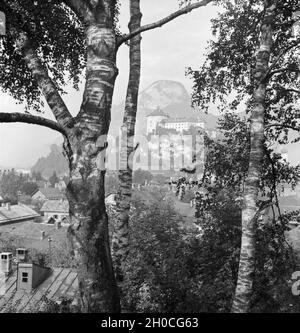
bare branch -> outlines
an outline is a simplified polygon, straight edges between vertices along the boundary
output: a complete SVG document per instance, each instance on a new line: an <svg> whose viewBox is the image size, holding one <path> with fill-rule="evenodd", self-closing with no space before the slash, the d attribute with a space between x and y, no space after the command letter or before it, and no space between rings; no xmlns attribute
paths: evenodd
<svg viewBox="0 0 300 333"><path fill-rule="evenodd" d="M65 129L60 125L56 122L45 118L43 117L33 115L25 113L2 113L1 111L0 116L0 123L13 123L20 122L30 124L38 125L52 129L57 131L64 135L66 137L67 137L67 133Z"/></svg>
<svg viewBox="0 0 300 333"><path fill-rule="evenodd" d="M202 0L202 1L192 4L186 6L180 9L166 17L160 20L150 24L145 25L134 31L120 38L120 39L117 44L119 46L135 36L145 31L151 30L162 26L176 18L184 14L186 14L197 8L205 6L214 0Z"/></svg>
<svg viewBox="0 0 300 333"><path fill-rule="evenodd" d="M268 124L270 125L266 125L265 128L266 129L273 128L271 127L286 128L291 129L295 131L299 131L300 133L300 127L298 127L286 124Z"/></svg>
<svg viewBox="0 0 300 333"><path fill-rule="evenodd" d="M265 75L269 78L276 74L280 74L284 72L291 72L300 73L300 69L295 67L288 66L283 68L282 68L271 71L270 71Z"/></svg>

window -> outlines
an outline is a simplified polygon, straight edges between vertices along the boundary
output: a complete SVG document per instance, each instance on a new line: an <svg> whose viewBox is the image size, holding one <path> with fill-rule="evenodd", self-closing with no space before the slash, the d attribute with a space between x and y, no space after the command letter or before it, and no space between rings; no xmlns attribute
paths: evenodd
<svg viewBox="0 0 300 333"><path fill-rule="evenodd" d="M23 283L27 283L28 281L28 273L26 272L22 272L22 281Z"/></svg>
<svg viewBox="0 0 300 333"><path fill-rule="evenodd" d="M3 255L2 254L1 259L7 260L7 255Z"/></svg>

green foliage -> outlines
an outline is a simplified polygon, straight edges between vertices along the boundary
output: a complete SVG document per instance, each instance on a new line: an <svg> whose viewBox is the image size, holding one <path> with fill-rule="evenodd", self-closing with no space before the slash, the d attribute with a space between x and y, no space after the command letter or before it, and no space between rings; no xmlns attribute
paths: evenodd
<svg viewBox="0 0 300 333"><path fill-rule="evenodd" d="M74 88L78 88L79 79L85 64L85 55L84 32L83 27L73 12L59 0L46 1L42 0L35 0L23 1L16 0L12 1L1 1L0 10L4 12L6 16L6 35L1 38L0 43L0 84L3 91L9 93L17 100L21 102L25 102L36 110L39 110L42 103L41 98L41 94L21 54L15 51L15 44L22 31L28 35L42 62L46 64L51 76L57 84L58 88L62 89L67 84L73 84Z"/></svg>
<svg viewBox="0 0 300 333"><path fill-rule="evenodd" d="M3 198L10 201L14 203L18 201L18 195L20 191L22 191L23 186L27 181L28 177L21 174L19 175L14 169L3 172L0 176L0 193Z"/></svg>
<svg viewBox="0 0 300 333"><path fill-rule="evenodd" d="M22 186L21 190L22 192L23 193L30 196L31 195L35 192L38 188L37 184L33 182L25 182Z"/></svg>
<svg viewBox="0 0 300 333"><path fill-rule="evenodd" d="M49 179L49 181L52 187L54 187L57 182L58 184L59 180L59 179L55 171L54 171L52 175Z"/></svg>
<svg viewBox="0 0 300 333"><path fill-rule="evenodd" d="M195 312L199 310L201 302L197 297L198 283L198 261L196 253L200 250L200 245L196 239L192 236L193 242L188 239L189 237L185 231L179 227L182 217L177 214L170 203L162 200L148 205L136 199L133 204L130 228L131 241L130 250L130 254L126 263L127 270L125 280L122 285L124 308L130 311L137 312Z"/></svg>
<svg viewBox="0 0 300 333"><path fill-rule="evenodd" d="M195 185L194 190L196 194L196 219L201 231L200 238L201 248L198 253L199 271L199 280L202 286L198 295L202 302L201 312L229 312L236 284L241 237L241 215L243 187L248 167L249 146L248 121L234 114L226 113L219 121L220 138L216 140L205 137L206 156L205 161L205 170L202 180ZM294 311L298 306L296 300L292 298L291 291L288 281L295 268L293 257L293 253L287 243L285 235L287 224L291 217L287 215L278 221L278 214L275 214L267 224L259 222L257 234L257 251L253 298L251 311L258 312L286 312L292 303ZM281 156L266 148L267 153L264 159L263 176L259 185L260 194L276 201L276 187L283 182L297 184L299 177L299 167L293 167L282 160ZM189 186L185 178L181 178L178 183L178 195L180 188ZM275 203L273 209L277 210Z"/></svg>
<svg viewBox="0 0 300 333"><path fill-rule="evenodd" d="M118 188L118 177L116 173L109 173L111 174L106 174L105 181L105 192L106 194L116 192Z"/></svg>
<svg viewBox="0 0 300 333"><path fill-rule="evenodd" d="M133 171L133 181L134 183L143 184L146 182L144 181L151 181L153 178L152 174L148 171L140 169Z"/></svg>
<svg viewBox="0 0 300 333"><path fill-rule="evenodd" d="M206 60L199 70L187 70L194 82L193 103L205 108L209 107L210 103L219 103L220 110L236 110L238 106L243 107L247 112L251 111L251 98L254 89L253 68L254 70L255 53L259 45L260 23L263 12L264 1L242 1L233 3L229 1L223 1L223 11L212 21L212 28L214 36L207 49ZM297 103L300 85L299 80L299 58L300 36L294 36L295 13L300 9L299 1L295 0L278 1L274 30L274 46L271 52L271 60L270 69L266 77L268 85L266 103L266 138L270 141L279 140L279 144L288 142L288 136L289 126L297 128L300 115Z"/></svg>
<svg viewBox="0 0 300 333"><path fill-rule="evenodd" d="M153 181L154 181L160 184L161 185L165 185L169 179L170 178L162 174L157 174L153 176Z"/></svg>
<svg viewBox="0 0 300 333"><path fill-rule="evenodd" d="M32 171L31 174L31 178L37 181L42 181L44 180L40 171Z"/></svg>

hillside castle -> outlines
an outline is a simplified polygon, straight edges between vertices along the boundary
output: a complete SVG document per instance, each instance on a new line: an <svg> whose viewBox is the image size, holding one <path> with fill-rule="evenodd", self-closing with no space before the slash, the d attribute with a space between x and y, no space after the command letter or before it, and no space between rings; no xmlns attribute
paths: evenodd
<svg viewBox="0 0 300 333"><path fill-rule="evenodd" d="M160 127L167 129L172 129L179 133L190 130L191 127L200 128L205 129L205 121L201 117L193 118L171 118L158 107L154 111L147 116L147 134L156 134L157 128Z"/></svg>

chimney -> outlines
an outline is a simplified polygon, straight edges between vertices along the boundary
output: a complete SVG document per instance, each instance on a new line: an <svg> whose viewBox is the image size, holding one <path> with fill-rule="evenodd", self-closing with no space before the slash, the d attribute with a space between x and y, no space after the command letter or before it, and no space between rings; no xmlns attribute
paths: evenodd
<svg viewBox="0 0 300 333"><path fill-rule="evenodd" d="M28 250L24 248L17 248L16 251L16 258L18 263L21 262L26 262L27 260L28 254Z"/></svg>
<svg viewBox="0 0 300 333"><path fill-rule="evenodd" d="M58 231L61 227L61 221L55 221L55 227Z"/></svg>
<svg viewBox="0 0 300 333"><path fill-rule="evenodd" d="M9 275L12 271L12 259L13 261L12 253L10 252L2 252L0 255L0 272L6 274L4 275Z"/></svg>
<svg viewBox="0 0 300 333"><path fill-rule="evenodd" d="M44 240L45 238L45 231L43 230L41 230L41 240Z"/></svg>
<svg viewBox="0 0 300 333"><path fill-rule="evenodd" d="M52 271L50 268L40 266L33 263L18 263L17 286L17 291L22 290L29 293L34 289L36 288L42 283L51 275Z"/></svg>

